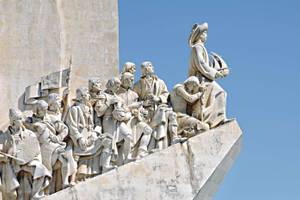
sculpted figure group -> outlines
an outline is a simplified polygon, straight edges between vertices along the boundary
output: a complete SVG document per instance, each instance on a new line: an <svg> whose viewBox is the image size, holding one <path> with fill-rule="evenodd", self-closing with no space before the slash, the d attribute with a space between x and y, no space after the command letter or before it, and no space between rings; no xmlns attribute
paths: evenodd
<svg viewBox="0 0 300 200"><path fill-rule="evenodd" d="M228 67L219 55L213 53L210 59L204 45L206 41L208 24L194 24L189 40L189 44L192 50L190 62L189 76L185 81L174 86L173 90L169 92L164 81L156 75L152 63L148 61L141 63L141 78L134 84L136 65L131 62L124 63L121 75L108 80L104 88L100 80L96 78L88 80L88 88L84 87L76 89L76 97L71 105L66 107L66 103L61 95L54 93L49 94L47 98L38 100L31 116L27 116L15 109L10 109L9 115L10 123L6 131L0 133L0 189L4 199L39 199L45 195L50 194L73 185L77 182L106 172L124 164L143 158L149 154L166 148L170 145L186 141L188 138L213 128L225 122L226 93L215 80L228 75Z"/></svg>

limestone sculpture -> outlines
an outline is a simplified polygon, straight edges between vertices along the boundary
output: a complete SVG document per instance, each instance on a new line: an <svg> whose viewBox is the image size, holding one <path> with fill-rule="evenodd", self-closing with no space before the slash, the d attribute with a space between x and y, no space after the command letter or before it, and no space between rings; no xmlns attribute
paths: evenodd
<svg viewBox="0 0 300 200"><path fill-rule="evenodd" d="M189 138L215 128L226 121L226 93L215 80L227 76L229 72L228 67L222 58L216 53L208 54L205 46L208 28L208 23L194 25L189 38L189 43L191 50L189 77L182 83L176 84L170 94L164 81L155 74L153 65L150 61L146 61L141 64L141 78L134 84L136 65L131 62L126 62L119 77L113 77L106 82L105 87L100 78L91 78L87 80L88 88L82 87L76 89L76 99L69 99L69 84L67 78L58 78L64 71L65 77L69 76L71 68L44 77L38 85L38 90L32 93L34 87L30 86L24 102L33 106L33 113L24 120L22 112L10 108L10 125L5 132L0 132L0 189L2 193L3 199L39 199L45 195L54 193L60 190L74 185L79 182L114 169L120 166L143 158L149 154L162 150L174 144L184 142Z"/></svg>
<svg viewBox="0 0 300 200"><path fill-rule="evenodd" d="M192 29L189 39L189 44L192 50L191 51L190 63L189 72L189 76L194 76L198 77L200 82L204 82L206 89L202 103L197 104L195 109L199 111L194 115L197 115L197 118L204 122L209 124L210 128L216 127L219 124L226 121L226 93L221 87L215 80L226 76L229 73L228 68L224 61L216 54L213 54L214 57L219 57L218 62L214 62L221 64L215 66L211 64L209 59L209 55L204 45L207 39L208 23L204 23L202 24L195 24ZM212 59L215 61L217 59Z"/></svg>
<svg viewBox="0 0 300 200"><path fill-rule="evenodd" d="M31 131L25 128L23 124L24 120L21 112L17 110L10 109L9 113L10 125L7 130L5 134L9 135L8 140L12 141L6 141L12 145L9 153L13 156L11 161L19 186L17 189L17 199L23 199L27 200L32 199L38 199L44 196L45 190L49 184L49 181L51 177L51 173L42 163L41 152L38 140L36 135Z"/></svg>
<svg viewBox="0 0 300 200"><path fill-rule="evenodd" d="M209 130L209 125L206 123L201 121L193 116L194 115L193 104L197 104L197 101L201 101L205 90L205 88L201 87L200 83L198 78L194 76L190 76L183 84L178 84L174 86L172 93L170 95L173 108L177 115L178 129L178 134L184 135L186 137L190 137L205 131Z"/></svg>

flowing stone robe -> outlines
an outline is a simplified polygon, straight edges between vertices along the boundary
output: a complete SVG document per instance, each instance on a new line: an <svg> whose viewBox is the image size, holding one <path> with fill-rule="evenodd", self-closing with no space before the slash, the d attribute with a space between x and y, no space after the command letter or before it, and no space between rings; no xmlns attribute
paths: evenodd
<svg viewBox="0 0 300 200"><path fill-rule="evenodd" d="M192 46L191 56L190 59L189 76L195 76L199 78L200 82L204 81L206 85L207 89L205 93L206 99L202 104L199 101L197 105L198 115L198 119L209 124L211 129L215 127L222 122L226 120L226 93L220 85L215 81L216 77L217 70L209 65L209 57L206 49L203 44L197 43Z"/></svg>
<svg viewBox="0 0 300 200"><path fill-rule="evenodd" d="M19 183L15 174L13 170L13 168L9 158L8 158L6 162L2 160L6 158L4 156L0 154L0 190L2 193L2 200L12 200L16 199L16 191L19 186ZM0 131L0 147L1 145L0 151L7 154L12 155L13 153L13 140L11 135L10 135L6 132L4 133Z"/></svg>
<svg viewBox="0 0 300 200"><path fill-rule="evenodd" d="M101 173L100 162L100 151L103 144L97 134L94 130L93 114L93 110L91 106L85 105L79 102L77 102L70 108L66 117L66 123L69 128L69 133L71 138L74 145L74 154L78 162L77 177L80 179L94 176ZM81 144L79 141L81 140L85 141ZM84 142L84 146L82 146Z"/></svg>
<svg viewBox="0 0 300 200"><path fill-rule="evenodd" d="M173 90L170 94L171 103L174 111L175 111L177 115L178 129L178 134L182 134L185 137L190 137L207 130L209 129L208 125L204 123L192 116L191 115L193 114L193 110L188 110L189 104L193 104L198 101L200 101L200 97L198 97L198 94L189 94L185 89L184 85L182 84L178 84L174 86Z"/></svg>
<svg viewBox="0 0 300 200"><path fill-rule="evenodd" d="M29 130L24 128L17 132L15 132L10 126L7 131L7 134L10 134L13 142L13 155L21 159L25 160L25 163L19 161L13 160L14 171L17 175L18 180L20 184L19 188L17 189L18 199L22 200L37 199L43 197L44 191L49 185L51 177L51 172L42 164L42 160L40 150L38 143L37 138L35 134ZM30 149L23 149L24 152L19 152L25 144L26 147L30 146ZM24 156L18 156L19 154Z"/></svg>
<svg viewBox="0 0 300 200"><path fill-rule="evenodd" d="M51 186L50 193L53 193L68 186L69 184L69 177L75 173L77 169L77 164L73 156L72 146L70 144L67 140L69 133L68 127L62 122L61 117L62 117L61 113L56 113L48 110L45 119L42 123L44 123L49 131L49 133L48 144L54 143L55 144L59 144L58 151L53 152L51 162L51 166L55 168L53 168L53 177L52 181L53 185ZM57 168L55 165L58 160L62 164Z"/></svg>
<svg viewBox="0 0 300 200"><path fill-rule="evenodd" d="M39 118L34 115L27 119L27 126L34 128L34 126L38 127L38 131L36 131L40 145L42 158L43 163L52 174L53 175L49 192L53 193L69 185L68 177L76 172L77 165L73 157L72 152L72 146L68 145L64 141L68 135L68 128L61 120L61 115L48 110L46 115L43 119ZM32 125L28 125L29 122ZM58 161L61 163L58 165Z"/></svg>
<svg viewBox="0 0 300 200"><path fill-rule="evenodd" d="M156 75L152 75L150 81L147 77L142 77L139 81L134 84L134 90L138 95L140 101L144 101L144 108L148 111L149 115L149 121L148 121L150 125L153 130L152 137L155 141L153 144L153 139L150 143L150 149L158 148L161 149L167 148L170 144L170 139L177 137L177 127L178 125L176 119L176 114L172 110L172 108L169 108L167 104L168 102L169 93L166 85L163 80L159 79ZM160 100L160 102L156 104L151 103L147 98L151 94L157 96ZM169 131L170 135L167 135Z"/></svg>
<svg viewBox="0 0 300 200"><path fill-rule="evenodd" d="M152 130L151 128L142 118L140 110L139 105L138 98L139 98L138 94L131 89L126 89L122 87L121 86L118 92L118 96L122 99L124 104L131 112L131 113L138 112L137 116L133 116L127 123L128 127L130 127L132 134L132 144L131 146L133 147L134 157L138 156L142 153L144 153L148 152L148 146L150 142Z"/></svg>

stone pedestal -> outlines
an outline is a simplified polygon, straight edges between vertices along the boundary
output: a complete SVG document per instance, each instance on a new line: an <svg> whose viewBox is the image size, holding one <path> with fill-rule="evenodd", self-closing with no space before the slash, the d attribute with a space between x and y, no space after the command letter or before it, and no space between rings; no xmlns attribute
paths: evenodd
<svg viewBox="0 0 300 200"><path fill-rule="evenodd" d="M75 186L61 191L45 198L44 200L136 200L204 200L210 200L235 159L240 150L241 145L242 133L236 121L231 121L217 128L191 138L186 143L173 145L166 149L148 156L141 160L121 166L117 169L78 184Z"/></svg>
<svg viewBox="0 0 300 200"><path fill-rule="evenodd" d="M47 0L40 1L32 0L26 0L22 1L18 0L0 1L0 91L1 95L0 102L0 129L7 123L8 108L13 107L23 108L25 86L26 87L40 81L41 77L68 67L71 60L72 66L70 85L71 85L70 91L73 95L77 86L87 85L87 79L91 77L99 77L105 80L113 76L118 74L118 4L117 0Z"/></svg>

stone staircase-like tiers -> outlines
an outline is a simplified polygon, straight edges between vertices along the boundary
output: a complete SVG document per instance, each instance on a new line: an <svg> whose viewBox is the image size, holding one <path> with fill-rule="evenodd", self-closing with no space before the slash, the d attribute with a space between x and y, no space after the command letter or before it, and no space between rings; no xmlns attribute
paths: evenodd
<svg viewBox="0 0 300 200"><path fill-rule="evenodd" d="M237 122L233 120L214 129L189 139L188 141L182 144L177 144L159 152L150 155L138 161L127 164L109 172L80 183L76 185L44 198L44 200L143 200L208 200L212 198L218 187L221 182L233 163L241 148L242 132Z"/></svg>

